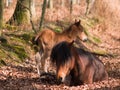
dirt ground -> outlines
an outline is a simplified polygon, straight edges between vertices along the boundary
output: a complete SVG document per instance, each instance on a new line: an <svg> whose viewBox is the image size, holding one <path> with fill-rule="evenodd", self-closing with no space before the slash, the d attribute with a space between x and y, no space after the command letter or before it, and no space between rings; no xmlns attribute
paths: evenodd
<svg viewBox="0 0 120 90"><path fill-rule="evenodd" d="M0 68L0 90L87 90L91 89L92 90L92 89L97 90L120 90L120 71L118 70L116 70L116 66L119 69L120 62L115 60L116 59L109 60L113 62L110 62L110 68L114 69L112 70L111 70L107 73L109 73L109 79L108 81L96 82L92 84L87 84L79 86L80 85L76 86L66 86L61 84L59 85L58 86L54 77L46 76L46 79L40 79L37 73L35 65L35 60L31 60L33 59L29 60L25 60L27 61L23 64L21 65L11 65ZM108 58L105 58L107 59L103 61L107 61ZM117 65L116 63L118 63L118 67Z"/></svg>
<svg viewBox="0 0 120 90"><path fill-rule="evenodd" d="M38 74L37 73L36 66L34 58L34 55L31 56L31 58L25 60L25 62L21 64L9 64L0 68L0 90L120 90L120 36L117 34L115 33L119 33L119 30L114 33L111 34L110 32L113 32L112 30L109 32L105 31L104 32L98 29L97 26L90 30L89 32L96 36L101 38L102 41L103 42L98 45L100 46L97 46L93 44L87 44L86 42L82 43L85 44L87 48L92 49L90 50L98 49L98 48L106 51L112 54L115 54L115 57L105 57L101 56L99 57L104 63L106 68L109 75L109 80L107 81L96 82L92 84L87 84L75 86L68 86L61 84L59 86L54 76L45 75L45 78L40 79ZM98 34L99 33L101 34Z"/></svg>
<svg viewBox="0 0 120 90"><path fill-rule="evenodd" d="M104 63L106 68L109 75L109 80L107 81L96 82L92 84L87 84L75 86L67 86L62 84L58 85L57 85L56 81L57 82L55 78L51 76L52 77L46 76L48 78L44 79L40 79L38 74L37 73L36 66L34 58L34 54L30 59L26 59L24 63L18 65L14 64L9 64L8 66L4 66L1 68L0 69L0 90L94 90L120 90L120 30L115 30L117 31L111 30L109 30L109 33L107 30L103 32L104 31L100 29L100 25L97 25L95 26L88 31L101 39L102 43L99 44L99 46L97 46L93 44L88 44L84 43L84 45L91 50L93 50L97 48L104 50L110 53L115 55L115 57L104 57L100 56L100 58ZM9 15L10 12L4 11L8 13L7 15ZM5 17L9 17L11 16L7 16Z"/></svg>

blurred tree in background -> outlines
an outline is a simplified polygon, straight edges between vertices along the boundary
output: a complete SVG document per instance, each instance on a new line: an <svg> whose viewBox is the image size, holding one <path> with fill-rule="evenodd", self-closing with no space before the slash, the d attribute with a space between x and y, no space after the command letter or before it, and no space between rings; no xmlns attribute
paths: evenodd
<svg viewBox="0 0 120 90"><path fill-rule="evenodd" d="M4 0L0 0L0 37L1 35L1 31L3 24L3 4L4 6L3 1Z"/></svg>
<svg viewBox="0 0 120 90"><path fill-rule="evenodd" d="M44 19L45 12L47 3L47 0L44 0L42 9L42 13L40 21L39 30L41 30Z"/></svg>
<svg viewBox="0 0 120 90"><path fill-rule="evenodd" d="M53 9L53 0L47 0L47 7L51 9Z"/></svg>
<svg viewBox="0 0 120 90"><path fill-rule="evenodd" d="M23 24L29 24L30 22L30 15L29 11L30 11L31 0L17 0L17 4L13 15L11 19L10 18L10 23L13 24L14 23L18 25Z"/></svg>

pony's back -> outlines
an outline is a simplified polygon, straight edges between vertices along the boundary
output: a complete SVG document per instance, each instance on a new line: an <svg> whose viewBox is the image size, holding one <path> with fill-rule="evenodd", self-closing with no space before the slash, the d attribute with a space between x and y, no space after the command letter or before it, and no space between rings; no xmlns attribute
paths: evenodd
<svg viewBox="0 0 120 90"><path fill-rule="evenodd" d="M84 66L88 69L90 69L91 68L91 71L94 71L93 80L93 82L104 80L108 78L108 75L105 69L103 62L97 57L90 52L84 50L79 48L80 49L76 49L79 51L79 56L80 54L81 60L85 63L83 64L87 66ZM90 67L94 67L92 68Z"/></svg>

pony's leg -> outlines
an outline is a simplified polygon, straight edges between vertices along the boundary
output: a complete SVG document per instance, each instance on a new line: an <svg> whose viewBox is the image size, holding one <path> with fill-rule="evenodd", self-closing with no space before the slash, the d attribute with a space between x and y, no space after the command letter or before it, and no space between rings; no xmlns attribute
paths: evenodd
<svg viewBox="0 0 120 90"><path fill-rule="evenodd" d="M37 67L37 71L40 76L41 73L41 57L42 57L38 51L35 55L35 59Z"/></svg>
<svg viewBox="0 0 120 90"><path fill-rule="evenodd" d="M52 73L53 72L54 74L55 70L56 72L55 65L53 65L53 64L50 60L50 54L51 50L45 50L45 51L41 59L41 64L43 72L48 73L48 72ZM51 65L52 65L52 66L51 67ZM54 70L53 71L53 69L54 69Z"/></svg>
<svg viewBox="0 0 120 90"><path fill-rule="evenodd" d="M94 70L91 70L88 77L88 83L91 83L89 84L93 83L93 80Z"/></svg>
<svg viewBox="0 0 120 90"><path fill-rule="evenodd" d="M50 61L50 57L47 57L45 61L44 67L44 71L47 72L49 72L49 70L48 70L50 66L49 61Z"/></svg>
<svg viewBox="0 0 120 90"><path fill-rule="evenodd" d="M84 82L88 84L89 82L90 84L93 83L93 81L94 71L95 71L93 67L87 67L84 77Z"/></svg>
<svg viewBox="0 0 120 90"><path fill-rule="evenodd" d="M54 74L56 74L56 65L55 64L51 62L50 57L48 59L47 65L48 63L47 67L48 65L48 72Z"/></svg>
<svg viewBox="0 0 120 90"><path fill-rule="evenodd" d="M42 72L40 73L42 73L46 72L45 67L45 62L46 56L45 58L45 53L44 53L41 59L41 68Z"/></svg>
<svg viewBox="0 0 120 90"><path fill-rule="evenodd" d="M103 76L102 79L103 80L108 80L108 75L107 71L105 71Z"/></svg>
<svg viewBox="0 0 120 90"><path fill-rule="evenodd" d="M51 67L50 54L51 50L49 48L49 51L48 49L46 53L45 51L45 59L44 70L45 72L49 72L51 68Z"/></svg>
<svg viewBox="0 0 120 90"><path fill-rule="evenodd" d="M41 64L43 72L47 73L48 71L48 62L49 56L48 52L50 51L46 50L45 51L42 58L41 59Z"/></svg>

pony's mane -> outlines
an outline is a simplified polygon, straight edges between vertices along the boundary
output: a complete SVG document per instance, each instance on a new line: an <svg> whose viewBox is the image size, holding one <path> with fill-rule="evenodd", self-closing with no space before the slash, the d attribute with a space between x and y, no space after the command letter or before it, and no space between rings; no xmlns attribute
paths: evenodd
<svg viewBox="0 0 120 90"><path fill-rule="evenodd" d="M72 26L75 24L73 24L71 25L64 30L63 33L67 33L71 32L72 28Z"/></svg>
<svg viewBox="0 0 120 90"><path fill-rule="evenodd" d="M81 21L75 21L74 23L70 25L67 29L63 31L63 33L67 33L67 34L73 30L76 30L74 29L73 28L74 24L76 27L82 26L80 24Z"/></svg>
<svg viewBox="0 0 120 90"><path fill-rule="evenodd" d="M51 52L51 59L53 63L55 62L57 64L62 65L60 64L64 65L68 60L71 60L68 58L71 58L71 53L69 44L66 42L64 41L54 46Z"/></svg>

